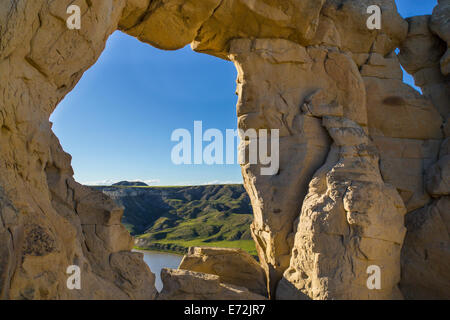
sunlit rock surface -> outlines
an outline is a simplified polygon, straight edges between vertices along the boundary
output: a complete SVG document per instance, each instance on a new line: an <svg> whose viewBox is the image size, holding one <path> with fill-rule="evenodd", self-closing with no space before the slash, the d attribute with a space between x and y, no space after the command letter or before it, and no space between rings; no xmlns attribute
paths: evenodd
<svg viewBox="0 0 450 320"><path fill-rule="evenodd" d="M191 42L193 50L233 61L239 72L237 81L239 128L280 129L280 168L275 176L262 176L257 165L243 164L242 173L254 210L252 233L265 274L270 297L320 299L448 298L449 206L449 82L449 1L441 0L431 16L401 19L393 0L221 0L97 0L93 1L3 0L0 4L0 299L155 299L154 277L139 255L130 253L132 239L120 223L122 212L108 197L74 182L70 156L63 151L48 119L59 102L72 90L86 70L96 62L110 34L118 29L161 49L178 49ZM176 292L189 292L188 297L201 299L211 291L218 297L251 297L246 289L224 288L215 276L189 275L177 282ZM368 292L365 284L367 264L378 264L382 271L382 290ZM78 4L82 12L82 30L69 30L66 25L68 4ZM366 26L368 5L379 5L382 10L382 30L369 30ZM68 290L66 268L72 265L81 267L82 290ZM413 75L423 95L401 82L400 64ZM187 291L183 286L191 280L201 284L198 291ZM180 279L180 275L168 272L169 278ZM398 59L394 51L399 46L401 51ZM406 231L402 220L406 213ZM184 296L166 294L167 298Z"/></svg>

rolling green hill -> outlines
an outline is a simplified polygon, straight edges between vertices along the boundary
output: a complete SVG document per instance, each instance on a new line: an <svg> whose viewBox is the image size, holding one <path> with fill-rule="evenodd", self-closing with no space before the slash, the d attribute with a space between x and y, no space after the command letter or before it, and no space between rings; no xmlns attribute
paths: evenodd
<svg viewBox="0 0 450 320"><path fill-rule="evenodd" d="M173 187L150 187L126 182L106 187L95 187L109 196L125 208L122 222L132 235L136 237L136 248L186 253L188 246L240 247L253 255L256 255L255 245L251 237L249 227L253 217L249 198L242 185L216 185Z"/></svg>

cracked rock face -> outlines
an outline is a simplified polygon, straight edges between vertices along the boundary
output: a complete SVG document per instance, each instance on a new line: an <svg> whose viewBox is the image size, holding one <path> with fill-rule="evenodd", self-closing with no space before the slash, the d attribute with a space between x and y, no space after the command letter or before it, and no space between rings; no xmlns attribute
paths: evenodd
<svg viewBox="0 0 450 320"><path fill-rule="evenodd" d="M59 101L73 88L83 73L95 62L105 46L106 39L115 30L125 5L125 1L74 1L81 7L83 27L79 32L72 32L65 26L66 10L70 1L2 1L0 5L0 124L1 128L0 141L0 237L1 241L0 280L0 297L4 299L151 299L155 297L154 276L138 254L130 252L133 243L131 237L121 224L122 208L118 208L109 198L75 182L71 165L71 157L62 150L58 140L52 132L49 117ZM69 290L66 284L68 278L67 269L71 265L79 266L81 274L81 290Z"/></svg>
<svg viewBox="0 0 450 320"><path fill-rule="evenodd" d="M209 274L184 270L165 269L161 271L161 276L163 283L163 290L158 296L158 300L266 300L265 297L249 291L247 288L230 284L222 283L220 276Z"/></svg>
<svg viewBox="0 0 450 320"><path fill-rule="evenodd" d="M59 102L72 90L86 70L96 62L111 32L120 30L160 49L175 50L190 44L194 50L232 61L238 70L237 91L239 98L237 108L240 129L278 129L280 133L280 167L274 176L260 175L261 166L248 163L241 165L245 186L252 201L254 220L251 229L271 298L290 299L329 299L448 298L450 274L447 269L450 241L448 224L450 107L448 68L449 1L441 0L432 15L401 19L392 0L97 0L93 1L71 0L3 0L0 7L0 299L155 299L154 276L137 253L131 253L132 239L120 223L122 212L107 196L74 182L70 156L63 151L48 119ZM210 293L216 298L255 298L251 291L221 282L216 276L177 271L165 271L168 285L165 298L205 298ZM68 4L80 5L82 15L82 30L69 30L66 26ZM382 8L382 30L367 30L367 6L375 4ZM72 265L81 267L82 290L68 290L66 268ZM376 265L381 269L381 290L367 290L367 266ZM413 76L423 95L402 82L401 64ZM249 149L249 141L243 141L241 149ZM187 287L194 283L199 285L194 291ZM398 46L401 50L398 58L394 51Z"/></svg>
<svg viewBox="0 0 450 320"><path fill-rule="evenodd" d="M378 166L379 159L377 151L362 128L354 122L346 118L324 117L323 122L334 141L326 162L316 173L309 186L309 191L303 203L302 211L297 223L294 247L290 265L278 287L277 294L278 299L385 299L400 298L401 294L397 287L400 277L400 252L406 230L403 224L403 216L407 212L397 191L391 186L384 183ZM367 286L367 268L372 265L380 267L382 273L380 290L370 290Z"/></svg>
<svg viewBox="0 0 450 320"><path fill-rule="evenodd" d="M241 249L227 248L193 247L189 251L183 258L178 269L199 272L216 275L220 277L221 282L239 286L244 286L252 292L265 296L267 295L266 277L264 271L254 258Z"/></svg>

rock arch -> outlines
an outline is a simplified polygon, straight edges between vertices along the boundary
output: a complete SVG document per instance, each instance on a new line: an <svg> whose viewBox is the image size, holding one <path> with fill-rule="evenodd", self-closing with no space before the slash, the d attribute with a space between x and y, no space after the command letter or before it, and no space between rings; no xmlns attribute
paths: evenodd
<svg viewBox="0 0 450 320"><path fill-rule="evenodd" d="M238 104L239 128L280 128L280 170L276 176L259 176L256 166L245 164L242 168L246 188L250 195L255 214L252 230L262 265L266 272L270 294L282 298L390 298L402 296L397 288L400 278L400 253L404 236L403 215L410 211L413 227L407 236L411 247L403 248L404 260L425 270L428 262L408 251L433 245L422 241L428 229L443 220L448 222L448 184L440 172L448 172L448 125L440 127L448 117L448 55L444 52L449 2L441 1L431 22L406 21L399 16L393 0L310 0L296 1L274 0L34 0L11 0L0 3L0 214L0 289L0 298L50 299L69 298L152 299L156 295L151 274L138 254L130 253L131 237L120 224L121 213L107 197L75 183L69 157L62 149L48 119L53 110L100 55L110 34L118 29L160 49L174 50L191 43L193 50L233 61L238 69ZM401 45L413 46L417 34L421 40L430 39L439 45L429 47L420 58L424 65L412 66L411 71L427 89L423 97L402 82L400 64L394 50ZM404 294L413 299L419 286L439 296L448 295L449 278L443 267L433 271L428 282L422 283L411 273L403 273ZM380 264L385 272L382 292L374 294L364 287L363 273L367 264ZM367 30L366 25L366 8L374 3L382 7L384 25L381 30ZM80 265L84 279L81 290L69 291L65 286L67 265ZM68 4L80 5L82 13L82 30L68 30L65 23ZM438 235L436 241L445 244L432 252L448 258L448 230ZM405 65L417 58L418 52L404 50ZM434 274L444 274L444 284L433 282ZM339 263L335 258L337 251L343 260Z"/></svg>

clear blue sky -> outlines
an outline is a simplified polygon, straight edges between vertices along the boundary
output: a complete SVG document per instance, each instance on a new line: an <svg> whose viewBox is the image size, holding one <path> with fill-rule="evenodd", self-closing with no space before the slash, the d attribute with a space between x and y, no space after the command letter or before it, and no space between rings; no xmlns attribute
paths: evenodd
<svg viewBox="0 0 450 320"><path fill-rule="evenodd" d="M63 147L73 158L72 163L77 181L89 184L99 184L115 182L121 180L141 180L153 185L190 185L212 183L240 183L242 179L239 165L173 165L171 159L171 150L176 143L169 140L174 129L183 128L193 131L194 120L202 120L204 129L215 128L221 130L236 129L237 123L235 107L237 99L235 92L236 71L232 63L210 56L192 52L189 47L176 51L161 51L117 31L109 39L105 50L96 64L86 72L76 87L60 104L51 117L53 128ZM397 0L398 9L403 17L431 13L433 7L437 4L437 0ZM411 77L406 77L405 81L412 84Z"/></svg>

